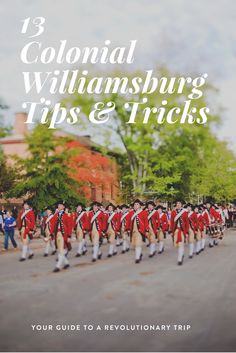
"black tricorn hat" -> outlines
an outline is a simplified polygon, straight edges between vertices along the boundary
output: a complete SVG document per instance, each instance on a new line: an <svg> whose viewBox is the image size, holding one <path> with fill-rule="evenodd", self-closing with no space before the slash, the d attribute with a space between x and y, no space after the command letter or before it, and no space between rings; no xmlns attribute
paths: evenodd
<svg viewBox="0 0 236 353"><path fill-rule="evenodd" d="M79 205L80 206L84 209L85 209L85 205L81 202L77 202L79 203L76 203L76 209Z"/></svg>
<svg viewBox="0 0 236 353"><path fill-rule="evenodd" d="M45 211L50 210L52 213L54 210L55 209L51 206L47 206L46 208L45 206Z"/></svg>
<svg viewBox="0 0 236 353"><path fill-rule="evenodd" d="M65 200L60 200L55 204L59 205L60 204L64 206L64 207L68 207L68 206Z"/></svg>
<svg viewBox="0 0 236 353"><path fill-rule="evenodd" d="M109 203L106 208L107 211L109 207L113 207L113 210L117 209L116 208L116 206L114 204L110 203Z"/></svg>
<svg viewBox="0 0 236 353"><path fill-rule="evenodd" d="M148 204L153 205L154 208L156 206L154 202L155 201L150 200L146 202L146 206L150 205Z"/></svg>
<svg viewBox="0 0 236 353"><path fill-rule="evenodd" d="M185 203L186 202L182 199L176 199L174 203L176 205L179 201L183 206Z"/></svg>
<svg viewBox="0 0 236 353"><path fill-rule="evenodd" d="M92 207L95 205L99 207L103 206L102 205L101 203L97 201L93 201L91 204L91 208Z"/></svg>
<svg viewBox="0 0 236 353"><path fill-rule="evenodd" d="M129 206L127 204L124 204L120 205L121 210L122 209L125 208L129 208Z"/></svg>
<svg viewBox="0 0 236 353"><path fill-rule="evenodd" d="M32 204L31 200L24 200L23 203L23 205L28 204L26 205L32 206Z"/></svg>
<svg viewBox="0 0 236 353"><path fill-rule="evenodd" d="M193 204L189 203L188 202L185 206L185 207L189 207L193 208L194 207Z"/></svg>
<svg viewBox="0 0 236 353"><path fill-rule="evenodd" d="M133 206L135 203L139 203L142 207L144 205L142 201L138 199L135 199L132 204Z"/></svg>
<svg viewBox="0 0 236 353"><path fill-rule="evenodd" d="M162 205L158 205L156 208L156 209L160 209L164 210L164 207Z"/></svg>

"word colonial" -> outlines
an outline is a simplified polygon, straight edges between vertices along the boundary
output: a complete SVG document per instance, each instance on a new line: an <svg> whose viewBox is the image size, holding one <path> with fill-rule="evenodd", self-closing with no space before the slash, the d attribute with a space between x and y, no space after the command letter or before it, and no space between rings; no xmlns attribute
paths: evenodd
<svg viewBox="0 0 236 353"><path fill-rule="evenodd" d="M210 110L198 101L203 95L203 89L208 75L204 73L197 77L157 77L151 68L138 74L132 73L131 69L127 74L127 66L134 64L135 51L137 44L137 40L130 40L127 46L116 47L107 39L101 47L87 47L81 48L77 46L70 47L67 40L60 40L56 46L45 46L42 41L34 38L23 47L20 54L21 60L26 68L23 72L24 88L27 97L38 97L33 101L29 100L22 103L22 107L28 110L28 117L26 123L34 123L36 118L40 117L40 122L48 125L50 129L54 129L64 122L72 125L78 123L84 112L78 103L74 106L66 102L79 102L84 95L91 106L86 116L90 122L96 124L103 124L114 118L123 109L123 113L127 118L127 124L156 122L158 124L168 123L206 124ZM38 28L37 34L29 36L30 38L40 36L44 30L45 19L40 17L32 20L32 24ZM87 64L89 68L109 66L109 70L101 70L102 74L94 74L95 70L88 71ZM22 33L26 35L30 22L30 18L23 21ZM36 65L42 69L38 72L31 69ZM118 72L117 67L124 65L126 69ZM110 69L113 64L116 68L115 75ZM48 70L48 65L55 67L53 71ZM172 101L167 102L170 95L174 95ZM55 104L55 97L62 97ZM174 106L174 101L179 106Z"/></svg>

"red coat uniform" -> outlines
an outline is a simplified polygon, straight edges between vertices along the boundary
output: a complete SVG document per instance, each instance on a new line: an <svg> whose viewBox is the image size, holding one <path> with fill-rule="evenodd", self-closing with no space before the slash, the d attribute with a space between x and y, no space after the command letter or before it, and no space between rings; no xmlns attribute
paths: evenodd
<svg viewBox="0 0 236 353"><path fill-rule="evenodd" d="M215 209L213 209L214 211L214 217L217 223L219 224L223 223L223 221L219 211Z"/></svg>
<svg viewBox="0 0 236 353"><path fill-rule="evenodd" d="M87 215L86 211L80 211L82 212L77 212L73 213L72 218L73 225L73 229L76 229L78 223L83 231L85 232L89 230L89 226L88 213Z"/></svg>
<svg viewBox="0 0 236 353"><path fill-rule="evenodd" d="M147 212L142 210L135 216L134 216L136 212L133 210L131 210L129 214L130 220L130 231L132 234L134 223L135 222L136 222L139 232L144 236L147 234L145 233L149 231L149 228Z"/></svg>
<svg viewBox="0 0 236 353"><path fill-rule="evenodd" d="M52 231L53 227L52 229L53 225L53 220L54 214L52 214L48 216L44 216L43 218L44 222L43 220L44 231L45 233L46 227L47 227L51 235L52 234L54 233Z"/></svg>
<svg viewBox="0 0 236 353"><path fill-rule="evenodd" d="M106 231L107 231L109 224L110 223L115 233L119 233L120 231L121 224L120 222L120 218L121 218L119 214L115 212L111 213L105 213L104 216L105 227Z"/></svg>
<svg viewBox="0 0 236 353"><path fill-rule="evenodd" d="M35 230L36 224L35 217L34 213L32 209L30 209L25 211L23 210L21 211L18 219L18 223L17 225L20 232L22 228L25 228L24 235L23 233L23 238L26 239L26 236L30 234L29 233Z"/></svg>
<svg viewBox="0 0 236 353"><path fill-rule="evenodd" d="M131 227L130 221L131 223L130 212L128 211L124 213L121 213L120 216L120 221L121 229L123 226L124 231L130 231L130 225Z"/></svg>
<svg viewBox="0 0 236 353"><path fill-rule="evenodd" d="M72 231L72 217L67 214L68 213L63 212L59 213L58 211L57 213L55 213L52 219L51 224L52 229L52 233L56 236L58 232L61 232L63 236L65 243L65 245L67 245L68 239L71 235Z"/></svg>
<svg viewBox="0 0 236 353"><path fill-rule="evenodd" d="M101 211L93 212L95 211L90 211L88 214L88 226L90 233L92 230L93 225L95 222L96 228L97 230L100 236L101 236L104 231L106 230L106 219L105 214Z"/></svg>
<svg viewBox="0 0 236 353"><path fill-rule="evenodd" d="M179 209L181 210L174 209L171 213L170 228L173 235L178 228L177 240L177 244L178 243L182 241L182 234L185 234L183 235L188 236L189 230L189 224L188 211L184 209ZM177 218L178 213L181 213L181 215Z"/></svg>
<svg viewBox="0 0 236 353"><path fill-rule="evenodd" d="M197 216L196 212L189 212L188 215L189 219L189 223L190 227L193 231L195 233L196 233L198 229L198 225L197 222L198 224Z"/></svg>
<svg viewBox="0 0 236 353"><path fill-rule="evenodd" d="M162 229L163 233L167 232L169 228L169 224L167 215L166 213L163 213L159 214L159 228Z"/></svg>
<svg viewBox="0 0 236 353"><path fill-rule="evenodd" d="M208 227L212 225L213 227L216 224L217 220L221 219L220 215L217 215L217 213L215 209L211 207L210 209L205 209L203 213L203 215L206 227Z"/></svg>
<svg viewBox="0 0 236 353"><path fill-rule="evenodd" d="M158 211L154 209L155 210L150 211L148 210L144 211L148 214L147 215L148 220L149 228L152 227L153 230L155 235L157 236L159 226L160 222L159 215Z"/></svg>
<svg viewBox="0 0 236 353"><path fill-rule="evenodd" d="M204 231L204 229L205 223L204 218L202 214L198 213L197 216L197 227L200 232Z"/></svg>

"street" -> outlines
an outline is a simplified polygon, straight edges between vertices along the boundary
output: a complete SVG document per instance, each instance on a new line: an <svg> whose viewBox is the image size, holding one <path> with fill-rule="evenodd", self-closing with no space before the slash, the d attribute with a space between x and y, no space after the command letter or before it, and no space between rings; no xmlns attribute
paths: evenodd
<svg viewBox="0 0 236 353"><path fill-rule="evenodd" d="M88 254L81 258L75 258L77 244L73 243L73 249L69 256L71 267L58 273L52 273L55 263L55 256L43 257L43 242L40 238L34 241L35 257L22 263L18 262L20 251L0 252L0 351L236 351L236 307L235 303L236 283L236 229L231 229L217 247L211 249L207 246L204 252L192 259L188 259L186 245L185 250L185 260L183 266L176 266L177 255L169 236L166 242L164 253L148 259L148 248L145 247L143 261L139 264L134 264L134 251L118 255L110 259L107 258L107 245L103 246L103 258L95 263L91 263L91 246ZM131 325L159 325L157 330L130 330ZM33 330L31 325L48 325L45 330ZM67 331L62 331L58 325L69 325ZM126 325L125 330L112 326L108 325ZM83 325L94 325L92 330L85 329ZM174 325L182 325L178 330L174 330ZM78 325L80 329L74 331L74 325ZM94 329L98 324L102 330ZM120 246L117 252L121 252Z"/></svg>

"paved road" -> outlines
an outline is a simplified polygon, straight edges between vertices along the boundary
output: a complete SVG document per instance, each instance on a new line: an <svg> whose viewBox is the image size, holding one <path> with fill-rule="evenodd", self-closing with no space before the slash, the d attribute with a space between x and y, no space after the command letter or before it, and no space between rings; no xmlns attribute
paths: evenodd
<svg viewBox="0 0 236 353"><path fill-rule="evenodd" d="M74 257L74 249L71 255L71 269L55 274L51 273L55 262L55 257L43 258L41 241L35 241L36 257L23 263L18 262L19 252L0 253L0 351L236 351L236 230L230 230L219 246L212 249L207 248L205 252L191 260L187 259L182 267L176 266L176 254L169 239L164 254L148 259L146 248L143 262L136 266L133 261L133 252L110 259L105 258L97 263L91 263L89 256L78 259ZM155 330L141 331L137 326L135 331L121 330L104 330L104 325L130 325L155 325ZM56 325L80 325L80 330L56 331ZM31 325L53 325L53 330L41 331L33 331ZM175 331L173 325L191 325L189 330ZM83 325L94 324L94 330L85 330ZM158 330L158 325L162 326L167 330ZM170 325L170 331L164 325ZM101 330L95 329L100 324Z"/></svg>

